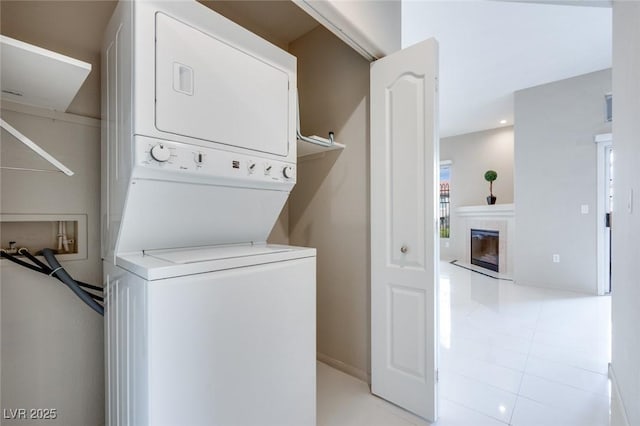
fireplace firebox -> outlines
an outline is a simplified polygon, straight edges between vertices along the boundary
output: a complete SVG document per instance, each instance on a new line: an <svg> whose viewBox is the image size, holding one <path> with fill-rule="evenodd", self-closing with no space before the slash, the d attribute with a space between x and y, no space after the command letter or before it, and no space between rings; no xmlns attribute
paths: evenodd
<svg viewBox="0 0 640 426"><path fill-rule="evenodd" d="M497 272L499 272L499 232L493 230L475 229L471 229L471 263L478 266Z"/></svg>

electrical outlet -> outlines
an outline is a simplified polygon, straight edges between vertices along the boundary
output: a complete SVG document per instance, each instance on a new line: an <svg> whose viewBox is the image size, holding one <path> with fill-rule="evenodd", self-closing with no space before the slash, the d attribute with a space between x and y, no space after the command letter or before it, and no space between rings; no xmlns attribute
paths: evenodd
<svg viewBox="0 0 640 426"><path fill-rule="evenodd" d="M560 258L559 254L553 254L553 263L558 263L560 262Z"/></svg>

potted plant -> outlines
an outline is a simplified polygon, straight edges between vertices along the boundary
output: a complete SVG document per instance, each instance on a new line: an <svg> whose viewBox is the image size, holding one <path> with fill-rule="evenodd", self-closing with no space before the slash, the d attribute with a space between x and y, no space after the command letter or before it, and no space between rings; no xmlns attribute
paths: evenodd
<svg viewBox="0 0 640 426"><path fill-rule="evenodd" d="M485 180L489 182L490 184L490 196L486 197L488 205L492 205L496 203L496 198L493 194L492 192L492 188L493 180L494 182L497 178L497 172L493 170L489 170L485 172L484 176Z"/></svg>

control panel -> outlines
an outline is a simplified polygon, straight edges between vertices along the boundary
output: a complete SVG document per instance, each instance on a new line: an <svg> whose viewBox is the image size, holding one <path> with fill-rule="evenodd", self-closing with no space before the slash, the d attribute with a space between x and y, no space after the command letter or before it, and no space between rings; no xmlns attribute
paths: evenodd
<svg viewBox="0 0 640 426"><path fill-rule="evenodd" d="M161 171L182 173L207 178L228 179L269 183L295 184L296 178L296 171L295 164L261 157L208 148L176 142L153 139L139 136L136 139L136 164L146 169Z"/></svg>

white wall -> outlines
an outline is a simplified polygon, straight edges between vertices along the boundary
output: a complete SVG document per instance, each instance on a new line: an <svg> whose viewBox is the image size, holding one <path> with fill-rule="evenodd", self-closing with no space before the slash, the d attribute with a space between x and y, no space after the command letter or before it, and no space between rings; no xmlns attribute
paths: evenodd
<svg viewBox="0 0 640 426"><path fill-rule="evenodd" d="M640 127L640 42L640 2L613 1L614 48L613 53L613 97L614 101L613 142L615 161L614 192L615 190L612 239L612 369L616 378L629 425L640 425L640 333L637 328L640 323L640 256L640 201L640 147L639 143ZM633 196L630 210L628 204L632 190Z"/></svg>
<svg viewBox="0 0 640 426"><path fill-rule="evenodd" d="M441 239L441 259L446 260L468 260L464 258L465 248L464 221L459 219L456 214L456 209L461 206L486 205L486 198L489 194L489 184L484 178L484 173L490 169L495 170L498 174L498 178L493 185L493 192L497 199L496 204L512 204L514 191L513 184L514 144L513 126L455 136L441 139L440 144L440 160L452 160L451 171L451 230L449 239Z"/></svg>
<svg viewBox="0 0 640 426"><path fill-rule="evenodd" d="M1 378L2 408L57 408L57 420L46 421L46 425L80 426L104 424L103 318L85 305L69 290L56 280L1 260L1 301ZM102 283L99 244L100 121L66 114L53 114L50 119L37 114L51 114L47 111L16 107L29 113L2 109L2 117L53 155L76 173L71 177L58 173L14 171L3 169L1 173L1 213L6 214L87 214L88 235L84 236L89 251L86 259L61 262L71 275L80 280L98 285ZM51 169L50 165L36 156L3 130L1 151L2 165ZM3 426L26 424L24 420L3 420ZM3 248L8 243L0 236Z"/></svg>
<svg viewBox="0 0 640 426"><path fill-rule="evenodd" d="M298 162L298 180L289 201L290 244L317 248L317 349L319 358L366 381L370 367L369 286L370 282L369 251L370 240L369 211L369 63L323 27L319 27L290 44L290 52L298 57L298 86L300 98L301 129L303 134L313 134L325 136L333 130L337 141L346 145L344 151L332 151L318 158Z"/></svg>
<svg viewBox="0 0 640 426"><path fill-rule="evenodd" d="M516 208L515 281L520 284L548 287L597 294L596 253L597 220L596 215L596 147L593 135L610 132L610 123L605 123L604 94L611 92L611 70L608 69L515 92L515 202ZM552 263L552 254L560 254L560 263ZM587 205L590 213L581 215L581 205Z"/></svg>

